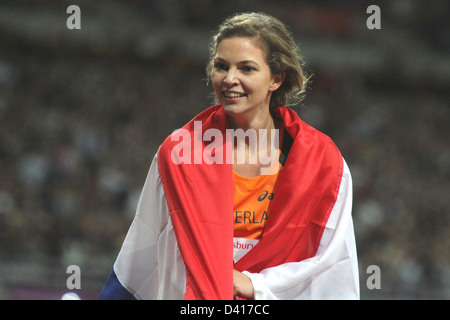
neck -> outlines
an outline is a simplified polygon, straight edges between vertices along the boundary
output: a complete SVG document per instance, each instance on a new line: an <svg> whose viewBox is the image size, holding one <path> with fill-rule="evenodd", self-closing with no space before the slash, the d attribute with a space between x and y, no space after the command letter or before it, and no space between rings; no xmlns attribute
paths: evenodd
<svg viewBox="0 0 450 320"><path fill-rule="evenodd" d="M282 122L273 118L267 107L267 111L264 115L260 115L250 118L246 118L243 114L235 115L228 115L230 122L230 127L235 130L242 130L244 134L236 132L233 144L234 156L234 161L233 170L245 176L255 176L260 175L263 169L265 170L273 164L276 160L278 153L280 137L281 137Z"/></svg>
<svg viewBox="0 0 450 320"><path fill-rule="evenodd" d="M245 131L249 129L259 130L260 129L269 129L267 130L275 129L275 123L271 115L269 110L267 108L267 112L259 113L255 115L253 114L248 114L228 115L230 126L233 129L241 129Z"/></svg>

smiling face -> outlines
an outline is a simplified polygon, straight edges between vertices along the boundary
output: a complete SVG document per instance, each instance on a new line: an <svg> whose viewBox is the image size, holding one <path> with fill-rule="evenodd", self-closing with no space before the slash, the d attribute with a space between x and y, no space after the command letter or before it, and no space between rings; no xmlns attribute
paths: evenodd
<svg viewBox="0 0 450 320"><path fill-rule="evenodd" d="M269 105L272 92L276 90L281 85L284 75L272 75L266 60L266 54L260 43L255 38L235 37L224 39L219 43L214 60L214 66L211 73L212 83L219 102L224 108L228 115L233 116L243 116L251 118L269 114Z"/></svg>

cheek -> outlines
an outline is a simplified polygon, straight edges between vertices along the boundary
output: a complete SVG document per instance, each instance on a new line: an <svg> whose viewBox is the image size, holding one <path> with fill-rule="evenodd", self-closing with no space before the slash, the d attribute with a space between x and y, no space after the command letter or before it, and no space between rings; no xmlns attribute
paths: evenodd
<svg viewBox="0 0 450 320"><path fill-rule="evenodd" d="M222 86L222 77L218 74L216 72L212 72L211 75L211 82L213 86L214 89L217 90L221 88Z"/></svg>

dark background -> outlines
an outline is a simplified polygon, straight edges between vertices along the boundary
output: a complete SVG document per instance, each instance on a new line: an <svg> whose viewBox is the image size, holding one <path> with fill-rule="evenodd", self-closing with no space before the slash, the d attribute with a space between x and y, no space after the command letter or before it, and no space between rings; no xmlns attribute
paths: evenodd
<svg viewBox="0 0 450 320"><path fill-rule="evenodd" d="M362 299L450 299L450 199L449 89L450 75L449 1L423 0L361 1L176 0L162 1L115 0L76 1L0 1L0 299L59 299L66 290L67 266L78 265L81 271L81 290L75 290L84 300L96 298L110 270L133 217L137 201L153 156L164 138L211 104L212 86L205 83L209 39L218 24L231 14L242 11L262 11L276 16L290 26L306 60L308 71L314 74L305 100L295 108L303 119L328 135L336 142L351 169L354 186L354 219L360 270ZM81 30L68 30L66 8L73 3L81 8ZM381 30L368 30L366 7L377 4L381 11ZM381 271L381 289L369 290L366 285L369 265L378 265Z"/></svg>

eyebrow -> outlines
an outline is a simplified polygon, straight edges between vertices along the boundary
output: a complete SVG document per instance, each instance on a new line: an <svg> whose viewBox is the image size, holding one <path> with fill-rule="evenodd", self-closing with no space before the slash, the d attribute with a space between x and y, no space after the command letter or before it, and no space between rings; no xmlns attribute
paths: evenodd
<svg viewBox="0 0 450 320"><path fill-rule="evenodd" d="M241 60L243 61L239 61L238 64L253 64L259 67L259 64L256 62L252 60ZM219 60L219 61L228 63L228 61L227 60L220 57L217 57L213 60L215 61Z"/></svg>

